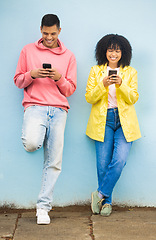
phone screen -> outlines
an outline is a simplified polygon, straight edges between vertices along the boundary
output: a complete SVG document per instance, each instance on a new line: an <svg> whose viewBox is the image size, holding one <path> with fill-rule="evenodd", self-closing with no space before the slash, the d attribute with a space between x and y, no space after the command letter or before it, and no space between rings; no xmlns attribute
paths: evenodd
<svg viewBox="0 0 156 240"><path fill-rule="evenodd" d="M44 69L49 68L51 68L51 64L47 63L43 63L43 67Z"/></svg>
<svg viewBox="0 0 156 240"><path fill-rule="evenodd" d="M117 70L109 70L109 74L108 75L110 76L114 74L117 75Z"/></svg>

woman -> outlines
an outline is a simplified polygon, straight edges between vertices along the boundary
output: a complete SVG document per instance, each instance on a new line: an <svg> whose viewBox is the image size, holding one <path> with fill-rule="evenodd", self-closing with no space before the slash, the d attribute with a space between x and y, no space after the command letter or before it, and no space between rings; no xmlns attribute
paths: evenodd
<svg viewBox="0 0 156 240"><path fill-rule="evenodd" d="M141 137L139 126L134 106L138 99L139 95L137 91L137 71L133 68L129 66L132 55L132 49L130 44L126 38L120 35L109 34L105 36L97 43L95 53L97 65L92 67L89 76L86 89L86 101L92 105L91 112L88 123L86 133L89 137L95 140L97 164L98 186L98 190L92 193L92 200L91 204L92 212L96 214L100 214L103 216L109 216L112 211L112 191L118 180L125 165L133 141ZM115 70L115 74L112 74L110 70Z"/></svg>

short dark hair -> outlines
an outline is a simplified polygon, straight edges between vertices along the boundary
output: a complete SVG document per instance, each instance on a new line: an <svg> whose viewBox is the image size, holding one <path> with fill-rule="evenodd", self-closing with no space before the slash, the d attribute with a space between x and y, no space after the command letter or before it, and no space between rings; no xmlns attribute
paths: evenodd
<svg viewBox="0 0 156 240"><path fill-rule="evenodd" d="M132 55L132 48L128 40L124 37L120 35L116 34L110 34L106 35L102 38L99 41L96 46L95 53L95 57L98 64L98 65L102 65L108 63L106 56L107 49L111 48L112 49L117 49L119 48L121 50L122 54L121 58L118 64L118 66L123 66L121 67L129 66L131 61Z"/></svg>
<svg viewBox="0 0 156 240"><path fill-rule="evenodd" d="M56 25L59 30L60 26L60 21L58 17L56 16L58 15L51 14L48 14L44 15L41 21L41 27L46 26L48 27Z"/></svg>

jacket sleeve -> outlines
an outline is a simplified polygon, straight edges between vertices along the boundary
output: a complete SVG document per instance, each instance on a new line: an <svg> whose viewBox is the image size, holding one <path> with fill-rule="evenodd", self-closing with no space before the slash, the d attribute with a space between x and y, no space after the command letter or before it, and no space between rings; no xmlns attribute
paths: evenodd
<svg viewBox="0 0 156 240"><path fill-rule="evenodd" d="M30 71L27 71L27 65L26 60L25 53L24 49L22 49L18 62L15 75L14 78L15 85L19 88L25 88L31 84L33 80L30 74Z"/></svg>
<svg viewBox="0 0 156 240"><path fill-rule="evenodd" d="M137 71L135 70L136 71L132 71L134 72L130 74L130 80L128 81L123 81L121 85L117 90L126 103L132 105L130 104L135 104L137 101L139 97L139 95L137 91L138 86L137 79Z"/></svg>
<svg viewBox="0 0 156 240"><path fill-rule="evenodd" d="M107 95L108 91L108 88L105 88L103 84L103 81L98 82L97 79L97 77L94 71L94 70L93 66L91 69L87 83L86 92L85 97L87 102L91 104L95 104L96 103L103 97L105 96L103 95Z"/></svg>
<svg viewBox="0 0 156 240"><path fill-rule="evenodd" d="M65 78L63 75L59 81L56 81L56 85L57 85L61 93L66 97L68 97L72 95L76 89L77 83L77 69L75 56L73 55L71 59L70 60L67 71Z"/></svg>

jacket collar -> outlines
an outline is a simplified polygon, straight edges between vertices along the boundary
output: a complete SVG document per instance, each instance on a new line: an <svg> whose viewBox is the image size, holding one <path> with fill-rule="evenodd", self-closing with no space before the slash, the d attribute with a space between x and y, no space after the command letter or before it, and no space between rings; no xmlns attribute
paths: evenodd
<svg viewBox="0 0 156 240"><path fill-rule="evenodd" d="M100 71L104 74L105 73L107 73L107 63L104 65L99 66ZM122 76L124 71L127 70L128 67L126 65L124 68L120 67L119 72L119 76Z"/></svg>

